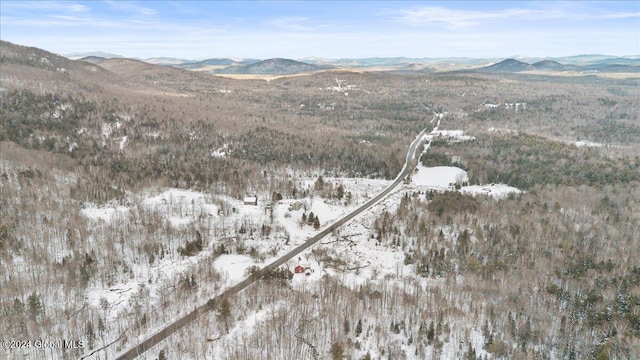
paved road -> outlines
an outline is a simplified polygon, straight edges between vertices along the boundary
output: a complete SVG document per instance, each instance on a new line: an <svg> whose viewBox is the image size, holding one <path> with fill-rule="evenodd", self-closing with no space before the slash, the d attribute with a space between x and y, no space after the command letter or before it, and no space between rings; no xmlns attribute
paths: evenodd
<svg viewBox="0 0 640 360"><path fill-rule="evenodd" d="M301 245L295 248L289 252L261 269L252 276L235 285L218 295L188 314L182 317L122 354L115 359L120 360L131 360L142 354L157 344L197 319L201 316L215 309L217 304L223 299L229 297L238 293L259 279L267 272L285 263L355 217L375 204L386 196L401 183L415 166L417 162L416 151L428 129L424 129L415 139L411 144L407 153L404 166L394 181L381 192L339 220L324 229Z"/></svg>

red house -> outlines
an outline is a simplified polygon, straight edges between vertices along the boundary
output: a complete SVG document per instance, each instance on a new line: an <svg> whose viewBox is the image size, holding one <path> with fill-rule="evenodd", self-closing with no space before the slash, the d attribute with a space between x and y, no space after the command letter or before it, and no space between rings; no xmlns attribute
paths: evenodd
<svg viewBox="0 0 640 360"><path fill-rule="evenodd" d="M298 274L299 273L303 273L305 272L305 268L303 266L299 265L297 265L294 269L294 273Z"/></svg>

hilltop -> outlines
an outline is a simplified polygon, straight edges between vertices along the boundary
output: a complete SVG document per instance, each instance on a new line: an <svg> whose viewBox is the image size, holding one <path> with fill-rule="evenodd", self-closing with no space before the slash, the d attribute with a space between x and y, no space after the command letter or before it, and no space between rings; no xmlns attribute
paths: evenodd
<svg viewBox="0 0 640 360"><path fill-rule="evenodd" d="M541 60L543 61L536 62L532 64L531 65L532 68L544 70L556 70L560 71L564 70L575 69L575 67L572 67L564 65L556 61L552 60Z"/></svg>
<svg viewBox="0 0 640 360"><path fill-rule="evenodd" d="M216 71L214 73L235 74L248 74L271 75L282 75L304 73L313 72L330 68L327 66L320 66L289 59L277 58L273 58L246 65L240 66L230 67Z"/></svg>
<svg viewBox="0 0 640 360"><path fill-rule="evenodd" d="M531 65L514 59L506 59L499 62L488 66L477 69L474 71L481 72L489 73L512 72L520 72L528 70L531 68Z"/></svg>
<svg viewBox="0 0 640 360"><path fill-rule="evenodd" d="M546 71L550 73L571 71L579 73L595 73L599 72L604 73L635 73L640 72L640 66L636 65L636 61L629 59L622 61L616 62L616 59L610 59L606 58L587 65L566 65L556 61L548 59L539 61L531 64L514 59L506 59L497 63L488 66L472 69L467 71L482 73L525 73L536 70Z"/></svg>

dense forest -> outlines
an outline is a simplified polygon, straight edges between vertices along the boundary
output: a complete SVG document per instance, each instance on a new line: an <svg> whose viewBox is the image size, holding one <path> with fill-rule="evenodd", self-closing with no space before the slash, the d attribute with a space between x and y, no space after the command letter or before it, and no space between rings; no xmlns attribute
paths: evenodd
<svg viewBox="0 0 640 360"><path fill-rule="evenodd" d="M504 183L522 189L530 189L537 185L547 184L577 186L581 185L600 186L632 183L640 181L640 156L611 158L598 149L587 147L578 147L574 144L555 141L539 136L524 134L510 134L488 133L477 137L476 141L448 144L444 141L433 141L431 151L424 154L421 160L425 166L459 166L470 173L470 183L476 184L491 183Z"/></svg>

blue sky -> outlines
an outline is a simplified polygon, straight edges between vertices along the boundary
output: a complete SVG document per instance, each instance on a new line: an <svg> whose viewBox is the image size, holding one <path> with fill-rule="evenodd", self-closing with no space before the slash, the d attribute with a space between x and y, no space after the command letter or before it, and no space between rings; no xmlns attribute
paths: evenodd
<svg viewBox="0 0 640 360"><path fill-rule="evenodd" d="M20 1L1 0L0 5L0 38L18 44L39 47L57 53L100 51L141 58L161 56L194 59L218 57L269 58L273 57L300 58L310 57L341 58L384 57L458 57L561 56L583 54L640 55L640 1L519 1L442 1L438 2L334 1L123 1Z"/></svg>

